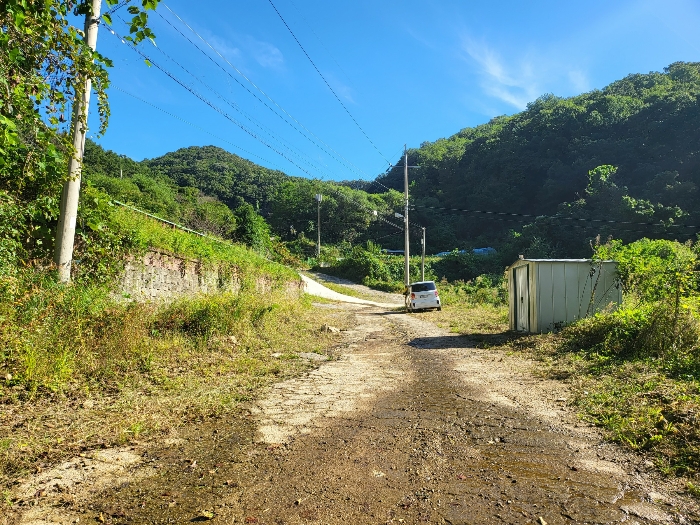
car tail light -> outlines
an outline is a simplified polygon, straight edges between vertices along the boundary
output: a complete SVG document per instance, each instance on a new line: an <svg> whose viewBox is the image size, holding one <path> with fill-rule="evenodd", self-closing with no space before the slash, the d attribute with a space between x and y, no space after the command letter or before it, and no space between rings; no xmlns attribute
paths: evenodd
<svg viewBox="0 0 700 525"><path fill-rule="evenodd" d="M439 297L439 294L437 290L435 290L435 296L436 298Z"/></svg>
<svg viewBox="0 0 700 525"><path fill-rule="evenodd" d="M411 293L411 299L415 299L415 293Z"/></svg>

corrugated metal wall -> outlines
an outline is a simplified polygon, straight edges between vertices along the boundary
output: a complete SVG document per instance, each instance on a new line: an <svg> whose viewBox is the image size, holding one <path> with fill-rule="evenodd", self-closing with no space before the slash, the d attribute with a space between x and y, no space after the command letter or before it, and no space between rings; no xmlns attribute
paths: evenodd
<svg viewBox="0 0 700 525"><path fill-rule="evenodd" d="M509 270L509 282L510 328L516 330L524 328L521 322L517 322L517 290L513 287L514 283L515 269L527 265L529 269L529 332L550 331L562 325L593 314L605 308L611 303L620 304L622 300L622 292L617 284L616 263L609 261L599 264L584 260L523 260L515 263Z"/></svg>
<svg viewBox="0 0 700 525"><path fill-rule="evenodd" d="M537 312L537 318L530 330L538 332L550 331L562 324L569 323L592 314L604 308L611 302L618 304L621 302L621 291L616 286L615 262L605 262L600 266L586 262L572 261L538 261L534 263L537 269L536 274L537 303L535 307Z"/></svg>

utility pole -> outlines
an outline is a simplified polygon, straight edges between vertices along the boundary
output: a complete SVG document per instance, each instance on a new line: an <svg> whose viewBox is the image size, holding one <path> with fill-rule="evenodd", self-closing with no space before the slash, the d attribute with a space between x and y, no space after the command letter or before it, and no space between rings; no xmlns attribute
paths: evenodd
<svg viewBox="0 0 700 525"><path fill-rule="evenodd" d="M404 178L405 200L404 217L405 239L405 286L407 291L410 282L410 270L409 247L409 221L408 216L409 204L408 181L408 164L407 149L405 144L404 151Z"/></svg>
<svg viewBox="0 0 700 525"><path fill-rule="evenodd" d="M77 92L74 102L72 122L74 155L70 159L68 171L70 175L63 188L60 212L56 235L54 261L57 265L60 282L67 283L71 281L71 269L81 180L82 160L84 149L91 89L91 77L85 76L82 93ZM92 0L92 11L86 14L85 23L85 39L89 47L94 51L96 46L101 6L101 0Z"/></svg>
<svg viewBox="0 0 700 525"><path fill-rule="evenodd" d="M317 202L317 248L316 253L317 259L320 258L321 242L321 224L320 207L322 200L322 194L316 194L315 199Z"/></svg>
<svg viewBox="0 0 700 525"><path fill-rule="evenodd" d="M426 241L425 236L426 232L426 228L422 226L422 234L421 243L422 247L421 266L421 281L425 281L425 257Z"/></svg>

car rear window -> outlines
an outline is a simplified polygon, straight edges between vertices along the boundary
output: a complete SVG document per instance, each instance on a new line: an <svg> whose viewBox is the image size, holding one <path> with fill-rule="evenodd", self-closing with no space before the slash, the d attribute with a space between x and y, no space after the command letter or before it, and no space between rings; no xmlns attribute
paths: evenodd
<svg viewBox="0 0 700 525"><path fill-rule="evenodd" d="M416 292L423 292L436 290L436 286L434 282L426 282L428 283L423 283L413 284L411 287L411 291L415 293Z"/></svg>

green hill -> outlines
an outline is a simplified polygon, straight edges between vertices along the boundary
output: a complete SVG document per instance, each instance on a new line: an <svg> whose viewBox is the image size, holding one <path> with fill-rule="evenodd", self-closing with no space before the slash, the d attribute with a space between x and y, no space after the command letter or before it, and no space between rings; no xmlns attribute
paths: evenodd
<svg viewBox="0 0 700 525"><path fill-rule="evenodd" d="M642 223L673 219L676 224L700 224L700 206L696 204L695 196L700 179L700 144L697 131L700 127L700 63L679 63L658 72L630 75L602 89L569 98L546 95L529 104L526 110L511 116L498 117L483 125L464 129L449 138L424 143L409 153L409 162L423 167L412 171L412 200L416 208L413 218L429 227L429 248L441 250L474 243L495 245L506 242L508 229L519 229L534 218L498 217L473 213L453 213L434 208L451 208L537 215L579 216L584 218ZM571 237L571 222L558 220L546 228L549 252L577 256L585 243L565 243L562 236ZM652 236L672 236L688 230L681 228L666 230L595 225L576 232L587 238L599 233L638 238L645 233L624 232L620 230L640 230ZM614 165L618 171L597 191L589 186L588 172L601 165ZM394 170L378 178L383 184L399 190L403 185L401 168ZM602 202L593 202L604 193Z"/></svg>
<svg viewBox="0 0 700 525"><path fill-rule="evenodd" d="M630 75L601 89L566 99L546 94L528 105L524 112L501 117L409 151L409 162L422 168L411 171L412 222L427 226L427 251L431 253L458 248L493 245L509 259L521 252L533 256L588 256L590 241L600 234L630 241L646 236L684 240L693 236L700 221L700 208L695 198L700 179L700 144L696 130L700 129L700 63L678 63L660 72ZM222 204L234 209L244 203L252 205L269 223L274 234L287 241L300 237L315 239L316 207L314 193L325 194L321 210L325 243L377 241L387 248L401 248L400 230L372 216L372 209L393 222L393 212L402 209L403 171L398 166L376 180L397 191L382 193L380 185L310 181L267 169L213 146L186 148L139 163L94 148L86 154L86 172L107 192L158 213L168 214L193 226L220 228L229 218ZM125 180L116 181L121 165Z"/></svg>

